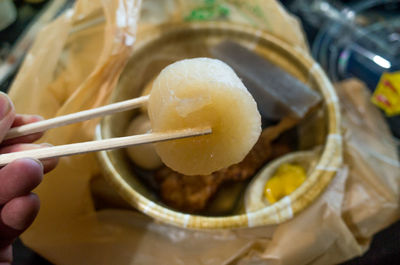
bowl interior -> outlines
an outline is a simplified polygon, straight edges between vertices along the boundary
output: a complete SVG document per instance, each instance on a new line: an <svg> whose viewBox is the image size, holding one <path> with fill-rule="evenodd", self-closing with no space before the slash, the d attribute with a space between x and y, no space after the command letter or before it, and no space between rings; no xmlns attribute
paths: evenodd
<svg viewBox="0 0 400 265"><path fill-rule="evenodd" d="M259 54L288 72L317 91L321 90L310 72L310 65L305 65L275 42L269 39L261 38L253 31L221 24L201 27L176 26L165 31L149 34L140 41L135 48L134 52L121 76L118 84L111 97L111 102L115 102L129 99L140 96L146 84L156 77L163 68L172 63L182 59L198 57L212 57L209 48L225 40L235 41ZM149 182L143 180L150 177L151 173L134 166L123 149L106 152L110 163L121 179L115 180L124 182L126 187L135 191L156 204L166 207L158 198L157 193ZM327 109L323 103L320 109L302 121L297 130L298 138L298 150L307 150L325 143L327 134ZM100 126L101 138L108 138L124 136L127 127L140 110L133 110L109 116L103 119ZM243 194L243 188L234 185L221 190L223 198L223 190ZM241 212L239 205L233 210L222 215L234 215ZM213 212L212 208L204 215L221 215L221 212Z"/></svg>

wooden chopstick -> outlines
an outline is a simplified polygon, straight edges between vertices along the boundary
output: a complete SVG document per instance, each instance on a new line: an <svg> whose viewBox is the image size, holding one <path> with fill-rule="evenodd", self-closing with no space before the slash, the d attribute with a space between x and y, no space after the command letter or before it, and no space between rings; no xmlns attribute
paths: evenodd
<svg viewBox="0 0 400 265"><path fill-rule="evenodd" d="M56 146L17 152L4 154L0 155L0 166L3 166L19 158L32 158L41 160L46 159L79 154L127 147L140 144L160 142L163 141L211 134L213 130L209 127L205 128L197 128L166 132L159 132L123 137L114 138L101 140L78 143Z"/></svg>
<svg viewBox="0 0 400 265"><path fill-rule="evenodd" d="M10 129L6 135L4 140L10 139L39 132L42 132L52 128L60 127L66 125L83 121L92 119L98 117L107 115L132 109L139 107L147 102L149 98L149 95L140 97L107 105L100 107L92 109L82 111L57 117L50 119L28 124Z"/></svg>

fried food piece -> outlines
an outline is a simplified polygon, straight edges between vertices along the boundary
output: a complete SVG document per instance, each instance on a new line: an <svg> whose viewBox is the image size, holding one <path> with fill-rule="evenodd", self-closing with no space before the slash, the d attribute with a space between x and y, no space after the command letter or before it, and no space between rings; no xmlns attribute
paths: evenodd
<svg viewBox="0 0 400 265"><path fill-rule="evenodd" d="M198 212L205 208L208 202L217 191L222 184L228 181L240 181L245 180L254 175L268 160L291 151L285 144L279 143L271 143L276 139L284 132L294 127L299 121L292 118L284 118L279 124L264 129L256 144L243 161L239 163L213 173L209 175L205 175L187 176L176 172L167 167L162 168L156 172L156 179L160 184L160 195L163 202L172 207L187 212Z"/></svg>

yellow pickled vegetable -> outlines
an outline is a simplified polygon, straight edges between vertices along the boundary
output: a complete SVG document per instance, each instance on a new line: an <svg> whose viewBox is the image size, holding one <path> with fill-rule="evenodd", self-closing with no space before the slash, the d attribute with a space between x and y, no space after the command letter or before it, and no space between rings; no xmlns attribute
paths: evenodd
<svg viewBox="0 0 400 265"><path fill-rule="evenodd" d="M306 173L304 168L298 165L290 164L286 163L281 165L275 173L267 182L265 186L264 193L265 198L271 203L274 203L278 201L282 198L292 193L296 189L305 181L306 177Z"/></svg>

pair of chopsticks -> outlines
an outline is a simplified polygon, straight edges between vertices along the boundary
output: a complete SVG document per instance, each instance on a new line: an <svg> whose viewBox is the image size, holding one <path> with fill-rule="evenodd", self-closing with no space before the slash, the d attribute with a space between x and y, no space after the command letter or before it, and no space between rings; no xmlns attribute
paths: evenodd
<svg viewBox="0 0 400 265"><path fill-rule="evenodd" d="M59 157L86 153L127 147L135 145L185 138L210 134L212 131L210 127L206 128L190 128L182 130L163 132L156 132L145 134L122 137L93 141L71 144L49 147L0 155L0 166L3 166L17 159L22 158L46 159ZM133 99L119 102L97 108L74 113L13 128L9 130L4 139L5 140L48 130L49 129L63 126L83 121L124 111L140 107L142 105L147 103L149 96L143 96Z"/></svg>

